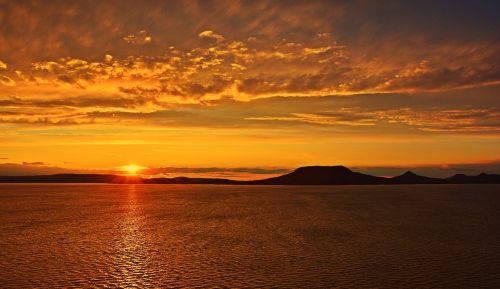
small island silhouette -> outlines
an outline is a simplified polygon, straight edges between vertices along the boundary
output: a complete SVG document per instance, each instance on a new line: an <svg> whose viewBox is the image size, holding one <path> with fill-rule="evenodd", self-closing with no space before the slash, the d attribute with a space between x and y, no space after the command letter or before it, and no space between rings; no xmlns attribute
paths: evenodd
<svg viewBox="0 0 500 289"><path fill-rule="evenodd" d="M409 171L401 175L393 177L381 177L355 172L343 166L307 166L298 168L292 172L281 176L258 180L243 181L219 178L196 178L184 177L162 178L147 178L136 176L129 176L109 174L65 174L22 176L0 176L0 183L104 183L127 184L222 184L245 185L370 185L413 184L500 184L500 175L483 173L473 176L459 174L446 178L434 178L418 175Z"/></svg>

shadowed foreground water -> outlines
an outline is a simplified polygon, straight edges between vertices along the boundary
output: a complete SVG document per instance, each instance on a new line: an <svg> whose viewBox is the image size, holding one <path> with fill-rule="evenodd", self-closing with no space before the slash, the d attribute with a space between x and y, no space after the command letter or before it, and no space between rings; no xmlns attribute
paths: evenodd
<svg viewBox="0 0 500 289"><path fill-rule="evenodd" d="M331 287L370 288L409 287L490 287L500 288L500 185L340 186L321 187L277 186L146 185L3 184L0 188L0 287L13 288L41 287L45 288L74 287L259 287L326 288Z"/></svg>

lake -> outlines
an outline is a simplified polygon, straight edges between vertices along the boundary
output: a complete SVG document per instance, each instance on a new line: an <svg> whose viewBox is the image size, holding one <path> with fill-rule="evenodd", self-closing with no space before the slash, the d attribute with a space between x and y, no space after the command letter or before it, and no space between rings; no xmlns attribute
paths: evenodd
<svg viewBox="0 0 500 289"><path fill-rule="evenodd" d="M79 184L0 184L0 288L110 287L153 288L177 287L200 288L206 287L327 288L335 287L352 288L435 288L500 287L500 185L298 186L142 185Z"/></svg>

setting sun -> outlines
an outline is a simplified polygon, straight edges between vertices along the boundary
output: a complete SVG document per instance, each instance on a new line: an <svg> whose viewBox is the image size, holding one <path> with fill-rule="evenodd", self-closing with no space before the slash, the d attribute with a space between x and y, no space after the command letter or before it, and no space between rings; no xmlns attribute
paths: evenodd
<svg viewBox="0 0 500 289"><path fill-rule="evenodd" d="M136 175L138 172L143 170L147 168L146 167L133 164L129 164L129 165L120 166L119 169L120 170L130 175Z"/></svg>

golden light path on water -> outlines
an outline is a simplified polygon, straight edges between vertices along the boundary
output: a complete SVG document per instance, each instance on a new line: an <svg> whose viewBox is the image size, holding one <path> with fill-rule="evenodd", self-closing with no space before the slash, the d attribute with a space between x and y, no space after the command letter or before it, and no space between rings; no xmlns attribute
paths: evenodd
<svg viewBox="0 0 500 289"><path fill-rule="evenodd" d="M122 217L120 220L120 237L117 241L116 246L116 250L115 267L118 287L127 287L144 286L149 284L142 284L140 280L149 280L153 273L148 266L150 266L150 260L148 260L149 252L145 233L145 229L147 225L145 219L146 219L142 204L138 196L136 185L130 185L123 188L127 191L124 197L126 198L124 203Z"/></svg>

